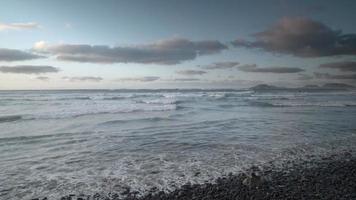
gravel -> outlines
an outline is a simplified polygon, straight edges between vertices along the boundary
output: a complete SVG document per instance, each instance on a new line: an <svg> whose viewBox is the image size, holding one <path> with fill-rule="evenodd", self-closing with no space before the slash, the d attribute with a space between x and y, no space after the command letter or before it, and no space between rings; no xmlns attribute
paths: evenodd
<svg viewBox="0 0 356 200"><path fill-rule="evenodd" d="M61 198L61 200L246 200L256 200L260 199L273 200L286 200L299 199L312 200L316 199L345 200L349 200L356 199L356 159L350 152L345 152L341 154L300 162L294 162L290 163L283 168L276 168L272 166L264 166L263 168L254 166L244 173L237 174L219 178L213 183L197 184L193 185L189 183L174 191L167 193L161 191L149 193L139 197L137 192L128 190L120 194L111 194L103 195L99 194L89 195L69 195Z"/></svg>

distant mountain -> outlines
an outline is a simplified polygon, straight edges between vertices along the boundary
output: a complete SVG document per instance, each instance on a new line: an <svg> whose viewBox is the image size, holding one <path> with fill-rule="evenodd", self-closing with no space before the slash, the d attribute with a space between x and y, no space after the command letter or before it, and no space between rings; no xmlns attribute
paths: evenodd
<svg viewBox="0 0 356 200"><path fill-rule="evenodd" d="M292 88L279 87L271 85L265 84L260 84L250 88L250 90L257 91L271 91L275 90L292 91L316 91L335 90L346 90L355 88L354 86L342 83L327 83L322 86L314 85L306 85L302 87Z"/></svg>
<svg viewBox="0 0 356 200"><path fill-rule="evenodd" d="M288 88L283 88L275 86L264 84L261 84L257 85L253 87L249 88L252 90L257 90L255 91L262 90L277 90L286 89Z"/></svg>

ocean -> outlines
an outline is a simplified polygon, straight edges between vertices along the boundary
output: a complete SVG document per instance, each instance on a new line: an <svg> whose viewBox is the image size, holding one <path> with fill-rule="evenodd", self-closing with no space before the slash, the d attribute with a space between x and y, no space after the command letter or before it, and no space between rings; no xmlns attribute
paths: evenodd
<svg viewBox="0 0 356 200"><path fill-rule="evenodd" d="M214 181L218 177L240 172L252 165L261 165L272 162L277 165L291 159L303 159L309 156L320 156L355 148L356 144L356 91L304 91L287 90L255 91L247 90L74 90L52 91L0 91L0 199L29 199L42 196L57 199L64 195L82 193L86 194L116 192L121 193L129 188L142 194L148 191L157 190L170 191L186 183L202 183Z"/></svg>

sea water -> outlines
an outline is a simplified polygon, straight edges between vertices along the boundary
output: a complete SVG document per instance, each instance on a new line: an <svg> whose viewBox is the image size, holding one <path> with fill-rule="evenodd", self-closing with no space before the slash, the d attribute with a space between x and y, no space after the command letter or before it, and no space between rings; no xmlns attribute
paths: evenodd
<svg viewBox="0 0 356 200"><path fill-rule="evenodd" d="M44 196L57 199L64 195L82 193L87 194L115 192L120 193L128 187L143 194L151 189L170 191L186 183L203 183L231 173L237 173L251 165L260 165L272 161L277 162L289 159L296 159L310 155L323 155L334 152L356 148L356 91L326 91L308 92L286 91L270 91L256 92L248 90L68 90L66 91L0 91L0 199L27 199Z"/></svg>

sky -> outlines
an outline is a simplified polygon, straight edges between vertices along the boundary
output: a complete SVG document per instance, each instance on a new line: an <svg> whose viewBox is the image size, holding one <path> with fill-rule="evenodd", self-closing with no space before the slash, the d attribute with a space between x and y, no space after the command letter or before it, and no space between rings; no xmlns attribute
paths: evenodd
<svg viewBox="0 0 356 200"><path fill-rule="evenodd" d="M0 8L0 90L25 89L81 89L166 88L244 88L260 84L295 87L310 84L339 83L356 84L356 27L354 23L356 19L356 1L350 0L268 0L146 0L49 0L1 0Z"/></svg>

